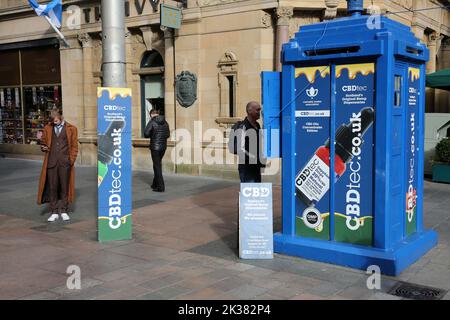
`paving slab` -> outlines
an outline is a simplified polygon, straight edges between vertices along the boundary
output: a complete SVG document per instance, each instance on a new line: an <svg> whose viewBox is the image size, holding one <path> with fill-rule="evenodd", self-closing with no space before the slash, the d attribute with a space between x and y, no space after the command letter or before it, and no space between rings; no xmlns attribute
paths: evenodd
<svg viewBox="0 0 450 320"><path fill-rule="evenodd" d="M237 195L240 186L234 181L166 174L167 193L162 194L154 193L148 188L153 176L150 172L133 172L134 231L132 240L103 243L97 242L96 197L96 167L77 167L77 199L73 209L73 221L49 225L46 221L46 206L36 206L35 189L41 166L41 162L0 158L0 165L0 264L0 299L200 299L296 299L300 300L319 299L400 299L386 293L400 280L450 290L450 186L425 181L424 224L439 232L439 245L397 277L381 276L381 290L367 290L367 274L362 271L275 254L274 260L240 260L237 255ZM82 290L67 290L67 268L72 264L81 268ZM274 185L274 230L281 228L281 188ZM449 299L448 293L443 299Z"/></svg>

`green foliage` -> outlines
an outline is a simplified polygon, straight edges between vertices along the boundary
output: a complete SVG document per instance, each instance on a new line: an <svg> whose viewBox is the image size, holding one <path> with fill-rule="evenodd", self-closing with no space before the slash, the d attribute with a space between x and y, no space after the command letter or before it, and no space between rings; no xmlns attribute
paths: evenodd
<svg viewBox="0 0 450 320"><path fill-rule="evenodd" d="M448 163L450 164L450 138L443 138L436 146L436 152L437 160L441 162Z"/></svg>

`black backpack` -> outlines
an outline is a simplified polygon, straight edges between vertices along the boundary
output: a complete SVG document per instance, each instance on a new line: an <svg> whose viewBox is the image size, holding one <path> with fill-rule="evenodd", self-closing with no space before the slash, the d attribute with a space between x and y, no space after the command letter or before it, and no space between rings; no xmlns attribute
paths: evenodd
<svg viewBox="0 0 450 320"><path fill-rule="evenodd" d="M229 152L234 154L237 155L238 153L238 145L237 147L238 142L237 135L239 131L244 129L244 121L241 120L237 122L231 127L229 138L228 145Z"/></svg>

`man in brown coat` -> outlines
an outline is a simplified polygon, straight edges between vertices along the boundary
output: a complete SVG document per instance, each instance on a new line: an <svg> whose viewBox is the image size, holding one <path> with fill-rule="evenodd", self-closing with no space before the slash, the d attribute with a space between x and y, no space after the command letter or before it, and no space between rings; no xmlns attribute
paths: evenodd
<svg viewBox="0 0 450 320"><path fill-rule="evenodd" d="M44 127L42 137L40 141L41 151L45 152L45 156L40 178L37 204L50 203L50 213L49 222L53 222L57 220L60 214L64 222L70 220L68 213L68 205L74 201L74 184L75 172L74 165L78 151L78 137L77 128L65 121L61 113L58 109L53 109L51 113L51 122Z"/></svg>

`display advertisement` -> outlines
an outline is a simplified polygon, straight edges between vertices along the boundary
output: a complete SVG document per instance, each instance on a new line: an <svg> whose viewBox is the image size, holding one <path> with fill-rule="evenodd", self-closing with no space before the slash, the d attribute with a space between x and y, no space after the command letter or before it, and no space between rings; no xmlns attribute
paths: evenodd
<svg viewBox="0 0 450 320"><path fill-rule="evenodd" d="M335 77L336 81L335 144L335 170L339 177L335 183L334 212L334 241L365 245L372 245L373 235L373 139L373 124L375 119L374 104L374 80L375 66L372 62L367 64L337 65Z"/></svg>
<svg viewBox="0 0 450 320"><path fill-rule="evenodd" d="M272 183L241 183L239 202L239 256L243 259L273 259L273 221L272 198Z"/></svg>
<svg viewBox="0 0 450 320"><path fill-rule="evenodd" d="M418 171L418 133L418 110L420 83L420 69L418 68L408 67L408 105L406 117L407 121L406 132L406 176L407 180L406 184L407 188L406 193L406 235L409 235L417 231L416 215Z"/></svg>
<svg viewBox="0 0 450 320"><path fill-rule="evenodd" d="M131 149L131 89L123 88L98 88L98 207L98 241L126 240L132 238L132 192Z"/></svg>
<svg viewBox="0 0 450 320"><path fill-rule="evenodd" d="M297 96L296 101L296 144L295 165L297 174L294 181L296 193L296 234L300 236L329 240L329 186L330 182L329 155L328 149L324 146L330 135L330 94L331 90L329 66L316 66L318 67L299 68L295 69L295 87Z"/></svg>

